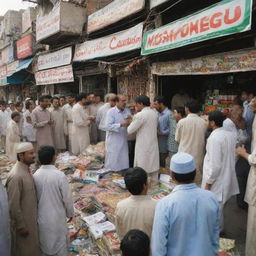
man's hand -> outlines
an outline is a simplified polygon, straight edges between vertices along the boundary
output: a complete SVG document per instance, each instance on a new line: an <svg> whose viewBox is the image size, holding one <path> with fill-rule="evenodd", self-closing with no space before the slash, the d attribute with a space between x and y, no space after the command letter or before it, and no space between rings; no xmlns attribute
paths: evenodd
<svg viewBox="0 0 256 256"><path fill-rule="evenodd" d="M128 127L130 125L131 121L132 120L128 120L128 121L120 123L120 127Z"/></svg>
<svg viewBox="0 0 256 256"><path fill-rule="evenodd" d="M53 125L54 123L54 121L53 120L49 120L48 123L49 125Z"/></svg>
<svg viewBox="0 0 256 256"><path fill-rule="evenodd" d="M245 154L246 153L246 149L242 146L238 146L236 150L237 154L241 156Z"/></svg>
<svg viewBox="0 0 256 256"><path fill-rule="evenodd" d="M93 116L89 116L87 119L91 121L94 121L95 119L95 117Z"/></svg>
<svg viewBox="0 0 256 256"><path fill-rule="evenodd" d="M206 184L205 189L205 190L209 190L210 192L212 185L213 184Z"/></svg>
<svg viewBox="0 0 256 256"><path fill-rule="evenodd" d="M28 229L24 228L22 228L18 230L19 235L23 237L27 237L29 234L29 233Z"/></svg>

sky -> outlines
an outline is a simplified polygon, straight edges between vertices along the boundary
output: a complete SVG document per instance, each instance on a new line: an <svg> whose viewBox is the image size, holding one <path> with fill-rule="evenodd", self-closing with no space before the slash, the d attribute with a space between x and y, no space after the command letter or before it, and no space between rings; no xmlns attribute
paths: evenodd
<svg viewBox="0 0 256 256"><path fill-rule="evenodd" d="M2 16L9 10L16 10L25 9L30 6L34 6L35 5L28 3L30 2L24 2L21 0L0 0L0 7L1 5L0 12L0 16Z"/></svg>

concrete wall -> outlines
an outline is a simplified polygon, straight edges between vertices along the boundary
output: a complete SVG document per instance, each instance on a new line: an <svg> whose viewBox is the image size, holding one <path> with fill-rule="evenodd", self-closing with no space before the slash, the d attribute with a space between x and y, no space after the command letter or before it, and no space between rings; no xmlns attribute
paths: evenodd
<svg viewBox="0 0 256 256"><path fill-rule="evenodd" d="M110 3L114 1L115 0L87 0L87 14L89 15L104 7Z"/></svg>

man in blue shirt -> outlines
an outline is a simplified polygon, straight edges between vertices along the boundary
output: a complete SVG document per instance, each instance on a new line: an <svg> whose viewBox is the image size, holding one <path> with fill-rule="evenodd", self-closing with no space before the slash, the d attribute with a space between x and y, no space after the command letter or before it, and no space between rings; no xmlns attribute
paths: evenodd
<svg viewBox="0 0 256 256"><path fill-rule="evenodd" d="M172 157L170 169L172 178L177 184L172 193L168 196L164 198L157 204L152 234L152 256L217 256L219 246L220 216L219 204L213 193L199 188L194 182L196 171L195 163L193 158L190 154L179 152Z"/></svg>
<svg viewBox="0 0 256 256"><path fill-rule="evenodd" d="M170 111L166 105L165 98L161 96L157 97L155 97L154 101L154 105L155 109L159 112L159 116L158 133L158 140L160 156L160 167L164 167L166 166L165 162L168 155L168 138L170 130L170 126L169 119L172 112Z"/></svg>

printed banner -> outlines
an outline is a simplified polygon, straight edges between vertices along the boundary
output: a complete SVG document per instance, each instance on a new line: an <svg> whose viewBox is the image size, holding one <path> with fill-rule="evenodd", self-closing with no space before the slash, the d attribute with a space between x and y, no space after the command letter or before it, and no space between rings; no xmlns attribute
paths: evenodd
<svg viewBox="0 0 256 256"><path fill-rule="evenodd" d="M38 69L39 70L49 69L52 68L67 65L71 63L72 57L72 47L68 47L58 51L43 55L40 55L38 58L38 63L37 61Z"/></svg>
<svg viewBox="0 0 256 256"><path fill-rule="evenodd" d="M17 41L17 58L19 59L23 59L32 55L33 51L32 46L32 36L30 35L28 35Z"/></svg>
<svg viewBox="0 0 256 256"><path fill-rule="evenodd" d="M167 0L150 0L150 9L151 9L163 3L169 1Z"/></svg>
<svg viewBox="0 0 256 256"><path fill-rule="evenodd" d="M39 41L48 37L55 34L60 31L60 5L58 4L49 14L41 17L38 17L36 23L36 41Z"/></svg>
<svg viewBox="0 0 256 256"><path fill-rule="evenodd" d="M247 31L251 29L252 0L224 0L205 9L199 12L151 31L146 32L143 38L142 55L150 54L164 51L203 41L236 33Z"/></svg>
<svg viewBox="0 0 256 256"><path fill-rule="evenodd" d="M5 65L3 66L1 66L0 69L0 79L3 79L7 77L7 66Z"/></svg>
<svg viewBox="0 0 256 256"><path fill-rule="evenodd" d="M2 50L1 63L2 64L6 64L13 61L14 59L14 50L12 45L10 45L8 46Z"/></svg>
<svg viewBox="0 0 256 256"><path fill-rule="evenodd" d="M101 29L122 19L140 11L144 8L145 4L145 0L115 0L103 8L96 12L88 16L88 25L87 29L88 33Z"/></svg>
<svg viewBox="0 0 256 256"><path fill-rule="evenodd" d="M97 57L102 57L129 51L141 48L142 38L143 27L143 23L141 23L130 29L113 34L102 38L89 41L87 41L81 44L76 46L75 53L73 61L83 61L93 59Z"/></svg>
<svg viewBox="0 0 256 256"><path fill-rule="evenodd" d="M171 75L201 75L214 74L229 73L251 71L256 70L256 49L246 49L244 50L228 52L206 56L201 57L192 59L176 61L155 63L152 64L152 73L156 75L160 75L164 76Z"/></svg>
<svg viewBox="0 0 256 256"><path fill-rule="evenodd" d="M69 66L60 67L58 68L41 71L35 73L36 84L39 85L56 84L60 83L73 82L74 80L72 65L67 65Z"/></svg>
<svg viewBox="0 0 256 256"><path fill-rule="evenodd" d="M18 68L19 64L19 63L18 59L17 61L15 61L7 65L7 75L8 77L15 73L17 68Z"/></svg>

